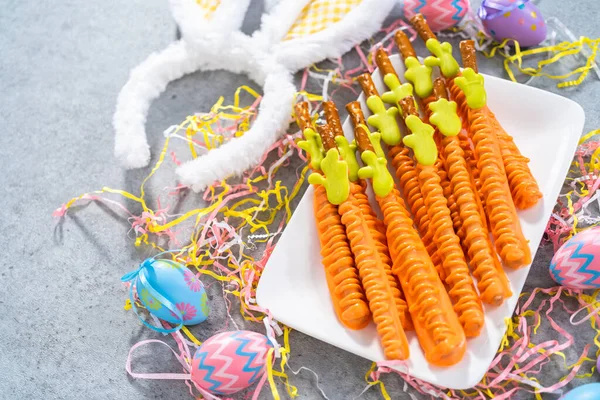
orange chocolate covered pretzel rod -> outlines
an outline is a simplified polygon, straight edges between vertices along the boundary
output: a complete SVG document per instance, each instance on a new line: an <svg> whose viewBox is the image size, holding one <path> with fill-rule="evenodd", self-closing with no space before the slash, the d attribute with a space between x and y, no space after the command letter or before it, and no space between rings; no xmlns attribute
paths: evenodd
<svg viewBox="0 0 600 400"><path fill-rule="evenodd" d="M533 176L528 165L529 159L523 156L514 142L513 138L505 131L489 108L486 105L485 109L488 114L488 117L493 127L494 132L497 137L512 196L516 207L520 209L526 209L535 205L543 196L540 190L537 182ZM460 48L464 66L466 68L471 68L477 73L477 64L475 52L474 42L470 40L466 40L461 42Z"/></svg>
<svg viewBox="0 0 600 400"><path fill-rule="evenodd" d="M444 279L444 272L441 266L441 261L436 253L436 248L433 242L433 233L429 231L429 218L425 209L419 186L418 179L410 153L409 149L400 144L395 146L389 146L388 155L391 159L392 164L400 181L400 185L405 198L412 212L413 218L428 252L442 279ZM354 127L366 124L364 116L359 102L352 102L345 105Z"/></svg>
<svg viewBox="0 0 600 400"><path fill-rule="evenodd" d="M356 183L351 183L350 188L351 192L354 196L366 221L376 245L388 278L402 325L405 330L414 330L407 305L398 282L392 273L391 261L387 244L385 225L377 216L370 204L366 192L366 181L360 180ZM337 108L331 100L323 103L327 125L332 126L333 136L344 136Z"/></svg>
<svg viewBox="0 0 600 400"><path fill-rule="evenodd" d="M458 136L445 136L441 135L441 148L444 155L445 165L447 169L458 205L462 222L463 240L469 260L473 269L473 274L476 278L481 299L487 304L498 305L512 295L508 279L498 260L489 238L489 233L485 224L485 215L477 203L478 198L469 175L469 171ZM443 79L439 78L434 81L434 92L438 99L447 98L445 86Z"/></svg>
<svg viewBox="0 0 600 400"><path fill-rule="evenodd" d="M338 211L338 207L329 202L325 188L321 185L316 185L314 189L314 198L313 205L318 234L321 247L321 252L326 279L335 312L341 322L350 329L363 329L370 321L370 313L359 277L346 235L345 227L342 223ZM303 132L311 128L311 121L307 102L296 103L295 110L297 122Z"/></svg>
<svg viewBox="0 0 600 400"><path fill-rule="evenodd" d="M457 206L448 177L447 173L444 167L443 156L441 151L436 164L444 194L448 202L448 207L450 210L454 228L456 232L459 232L462 224ZM416 53L407 35L403 31L399 30L395 33L394 39L401 55L408 67L410 57L415 58L411 62L419 64L416 58ZM431 115L429 107L430 103L436 101L436 96L433 90L428 96L419 98L425 111L427 119L423 122L428 122ZM425 76L413 76L414 85L419 84L419 79L431 79L431 68ZM418 68L426 68L423 65ZM382 54L381 58L384 58ZM417 93L421 91L417 90ZM387 53L385 57L387 58Z"/></svg>
<svg viewBox="0 0 600 400"><path fill-rule="evenodd" d="M458 238L453 229L453 225L434 162L437 154L432 155L431 151L435 152L435 144L430 134L433 135L434 129L420 120L417 112L414 107L414 100L411 96L401 100L401 105L407 126L411 129L412 134L404 139L407 143L410 139L417 161L417 167L419 183L434 234L434 239L446 273L446 283L449 288L449 294L466 336L474 337L479 335L484 324L484 317L483 308L475 287Z"/></svg>
<svg viewBox="0 0 600 400"><path fill-rule="evenodd" d="M346 226L346 230L360 275L362 284L365 290L371 312L379 334L385 357L392 360L400 360L407 359L409 355L408 343L389 281L369 228L351 189L348 199L339 206L339 211L342 221Z"/></svg>
<svg viewBox="0 0 600 400"><path fill-rule="evenodd" d="M445 68L440 64L440 71L446 80L446 84L449 90L451 99L457 103L458 107L458 114L463 123L463 127L467 133L469 128L468 121L468 107L466 103L464 95L454 82L455 77L462 75L458 66L451 53L452 48L450 44L445 44L450 54L445 55L446 64L450 66ZM428 25L425 19L421 14L416 14L410 21L430 51L436 47L435 51L442 52L441 45L437 42L437 38ZM478 195L480 195L480 201L484 204L484 199L480 191L479 173L474 153L469 139L465 134L461 133L459 137L461 141L461 146L470 169L470 174L478 190Z"/></svg>
<svg viewBox="0 0 600 400"><path fill-rule="evenodd" d="M475 147L475 154L480 177L481 191L485 198L485 205L497 251L506 265L512 268L518 268L528 265L531 261L531 253L527 242L523 235L505 171L502 156L499 149L498 139L494 133L486 107L486 96L483 77L470 68L465 68L462 76L454 81L464 91L469 109L469 117L470 135Z"/></svg>
<svg viewBox="0 0 600 400"><path fill-rule="evenodd" d="M399 278L406 297L419 341L427 360L435 365L444 366L456 364L463 357L465 350L465 336L445 289L429 257L426 250L413 225L410 217L387 169L385 157L379 143L378 134L369 134L365 125L358 125L355 132L361 153L361 157L367 166L360 170L373 180L373 185L377 200L383 210L384 218L387 228L391 254L393 258L393 271Z"/></svg>
<svg viewBox="0 0 600 400"><path fill-rule="evenodd" d="M346 233L354 259L380 339L386 359L403 360L409 357L409 348L386 272L367 223L351 190L348 190L344 198L336 197L340 202L338 212L346 229ZM341 188L346 184L355 185L347 180L342 183L341 179L349 180L348 176L337 175L347 166L347 161L337 159L339 155L333 136L329 127L322 126L318 129L321 136L322 142L327 151L327 157L320 163L326 175L329 170L333 175L313 181L319 181L331 188L338 184ZM339 195L335 189L331 195ZM333 179L334 181L328 183L326 179Z"/></svg>

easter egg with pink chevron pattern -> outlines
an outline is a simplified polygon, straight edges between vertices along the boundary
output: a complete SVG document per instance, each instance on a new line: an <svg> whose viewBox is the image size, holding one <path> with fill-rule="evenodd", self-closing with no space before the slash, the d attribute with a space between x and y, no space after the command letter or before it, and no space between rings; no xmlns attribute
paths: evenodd
<svg viewBox="0 0 600 400"><path fill-rule="evenodd" d="M420 13L424 16L431 29L435 32L450 28L458 24L463 18L467 12L469 7L469 0L404 0L404 15L406 19L410 19L415 15Z"/></svg>
<svg viewBox="0 0 600 400"><path fill-rule="evenodd" d="M549 268L551 277L560 285L573 289L596 289L600 288L600 227L595 227L580 232L564 243L556 253L553 258Z"/></svg>
<svg viewBox="0 0 600 400"><path fill-rule="evenodd" d="M223 332L208 339L197 349L192 364L191 379L202 389L217 395L227 395L235 393L247 388L259 380L265 371L268 351L272 346L266 336L255 332L241 330L239 331Z"/></svg>

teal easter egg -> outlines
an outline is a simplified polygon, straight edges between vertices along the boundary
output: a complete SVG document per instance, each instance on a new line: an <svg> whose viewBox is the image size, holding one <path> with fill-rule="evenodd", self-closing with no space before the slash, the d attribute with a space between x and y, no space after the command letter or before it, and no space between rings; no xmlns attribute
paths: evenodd
<svg viewBox="0 0 600 400"><path fill-rule="evenodd" d="M209 313L208 299L203 285L198 276L183 265L170 260L158 259L148 259L143 262L135 280L135 286L138 298L150 313L158 318L173 324L180 324L183 320L183 325L194 325L205 321Z"/></svg>
<svg viewBox="0 0 600 400"><path fill-rule="evenodd" d="M572 390L562 397L560 400L600 400L600 383L593 383L580 386Z"/></svg>

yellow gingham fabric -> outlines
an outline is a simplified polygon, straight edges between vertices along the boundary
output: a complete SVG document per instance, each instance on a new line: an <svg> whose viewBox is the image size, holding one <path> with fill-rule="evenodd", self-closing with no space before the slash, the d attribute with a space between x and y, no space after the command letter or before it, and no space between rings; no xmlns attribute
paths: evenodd
<svg viewBox="0 0 600 400"><path fill-rule="evenodd" d="M204 17L204 18L208 20L212 17L212 15L219 5L221 0L196 0L197 4L202 8L205 10Z"/></svg>
<svg viewBox="0 0 600 400"><path fill-rule="evenodd" d="M307 4L304 8L296 21L290 29L284 40L288 40L316 33L321 31L333 24L339 21L355 7L360 4L362 0L314 0Z"/></svg>

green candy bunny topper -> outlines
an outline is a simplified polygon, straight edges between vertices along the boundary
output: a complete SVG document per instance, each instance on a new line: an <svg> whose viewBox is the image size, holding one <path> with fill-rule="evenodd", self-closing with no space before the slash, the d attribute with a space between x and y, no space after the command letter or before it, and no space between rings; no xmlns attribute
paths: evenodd
<svg viewBox="0 0 600 400"><path fill-rule="evenodd" d="M311 167L315 172L310 175L308 179L309 183L315 185L321 185L325 187L328 199L333 205L338 205L344 202L349 196L349 169L346 161L340 159L340 154L336 147L332 135L325 157L323 143L320 136L311 126L311 121L307 102L296 103L295 109L297 122L303 131L305 140L298 142L298 146L307 152L310 158L310 163ZM327 126L327 133L331 136L331 132ZM323 133L326 129L321 129L319 133ZM322 174L318 172L322 170Z"/></svg>
<svg viewBox="0 0 600 400"><path fill-rule="evenodd" d="M328 199L331 204L338 205L342 203L348 198L349 194L348 166L345 160L340 160L340 156L337 149L331 147L327 152L321 163L321 168L323 175L316 173L311 174L308 179L309 183L315 185L321 185L325 187Z"/></svg>
<svg viewBox="0 0 600 400"><path fill-rule="evenodd" d="M387 109L379 95L370 74L366 73L357 77L359 82L367 99L366 102L368 107L373 114L368 119L368 123L379 130L385 143L389 145L396 145L400 143L401 135L397 120L398 110L395 106Z"/></svg>
<svg viewBox="0 0 600 400"><path fill-rule="evenodd" d="M358 176L362 179L372 179L373 189L375 193L378 197L386 197L393 189L394 185L394 181L387 167L387 162L384 151L381 146L381 132L371 133L366 125L360 124L355 131L359 143L361 143L360 135L367 136L361 142L368 141L373 149L367 148L361 148L361 159L367 165L358 170Z"/></svg>
<svg viewBox="0 0 600 400"><path fill-rule="evenodd" d="M447 78L453 78L460 72L460 66L452 54L452 45L447 42L440 43L437 39L432 38L427 40L426 45L428 49L434 56L427 57L424 62L427 66L431 67L438 66L441 71L443 76Z"/></svg>
<svg viewBox="0 0 600 400"><path fill-rule="evenodd" d="M389 145L395 145L401 142L401 134L396 117L398 114L398 109L395 107L386 108L381 98L374 95L367 98L367 105L374 115L369 116L367 120L369 124L378 129L384 142Z"/></svg>
<svg viewBox="0 0 600 400"><path fill-rule="evenodd" d="M432 68L428 65L422 65L416 57L409 57L405 59L406 71L404 77L414 85L415 91L420 98L425 98L431 95L433 89L432 76Z"/></svg>
<svg viewBox="0 0 600 400"><path fill-rule="evenodd" d="M413 107L414 100L411 96L402 100L401 104L403 112L406 116L405 121L407 127L411 134L404 137L403 142L407 147L411 148L418 163L424 166L430 166L434 164L438 155L436 143L433 137L435 130L433 127L423 122L419 117L416 111Z"/></svg>
<svg viewBox="0 0 600 400"><path fill-rule="evenodd" d="M336 146L333 135L329 126L326 124L317 126L317 129L326 149L326 155L321 162L322 175L315 173L310 175L308 180L310 184L324 186L328 199L331 204L338 205L344 202L348 197L350 192L349 177L349 170L347 162L343 159L341 159L340 154Z"/></svg>
<svg viewBox="0 0 600 400"><path fill-rule="evenodd" d="M384 93L381 97L383 101L390 104L397 105L405 97L413 95L413 86L409 83L401 84L397 76L393 74L389 73L384 76L384 82L390 90L390 91Z"/></svg>
<svg viewBox="0 0 600 400"><path fill-rule="evenodd" d="M421 63L417 57L413 47L409 38L402 30L398 30L394 36L395 41L404 61L406 69L404 76L407 80L413 84L416 94L421 98L425 98L431 95L433 89L432 74L432 69L431 67Z"/></svg>
<svg viewBox="0 0 600 400"><path fill-rule="evenodd" d="M324 156L323 146L321 140L319 136L312 128L308 127L303 130L304 140L298 141L298 147L305 151L309 155L310 165L312 169L316 171L320 170L320 166Z"/></svg>
<svg viewBox="0 0 600 400"><path fill-rule="evenodd" d="M486 92L484 86L484 80L483 76L477 73L471 68L464 69L461 77L454 78L456 85L464 92L468 106L472 109L480 109L486 105Z"/></svg>

